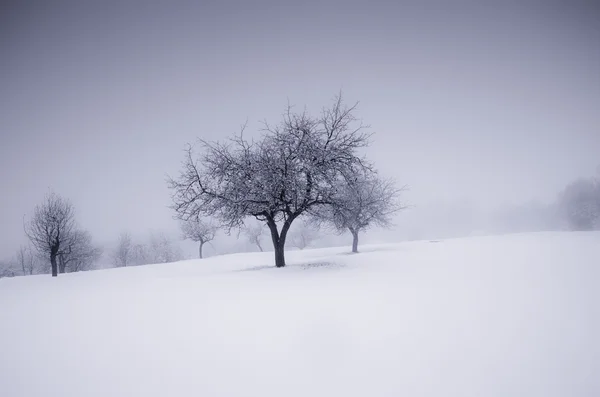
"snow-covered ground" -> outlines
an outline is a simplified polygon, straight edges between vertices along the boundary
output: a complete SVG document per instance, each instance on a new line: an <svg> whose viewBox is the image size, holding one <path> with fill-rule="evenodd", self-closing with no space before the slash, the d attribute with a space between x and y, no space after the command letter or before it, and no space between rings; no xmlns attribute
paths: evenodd
<svg viewBox="0 0 600 397"><path fill-rule="evenodd" d="M264 396L508 396L549 397L600 396L600 233L539 233L361 247L362 253L349 256L347 247L287 252L288 268L272 269L272 253L240 254L176 263L71 274L58 277L40 276L0 279L0 396L17 396Z"/></svg>

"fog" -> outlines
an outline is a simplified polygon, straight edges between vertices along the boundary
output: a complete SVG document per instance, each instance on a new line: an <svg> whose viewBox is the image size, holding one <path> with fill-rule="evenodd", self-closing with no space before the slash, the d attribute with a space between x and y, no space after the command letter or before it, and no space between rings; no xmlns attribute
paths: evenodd
<svg viewBox="0 0 600 397"><path fill-rule="evenodd" d="M71 200L77 209L77 220L101 244L109 247L123 230L141 238L154 229L179 237L165 178L178 173L185 144L200 138L219 141L237 132L247 120L249 134L259 134L261 119L277 122L288 101L316 113L341 90L347 102L360 101L357 113L376 135L367 153L383 174L410 188L402 197L409 208L398 215L394 229L369 233L370 240L433 239L480 233L497 233L561 227L553 218L552 205L559 191L573 179L593 175L600 161L600 7L592 1L440 1L298 2L276 1L128 2L8 2L0 10L0 174L2 189L0 212L0 259L12 256L20 244L26 243L22 222L50 189ZM215 241L211 254L248 247L234 236ZM184 248L194 254L194 244Z"/></svg>

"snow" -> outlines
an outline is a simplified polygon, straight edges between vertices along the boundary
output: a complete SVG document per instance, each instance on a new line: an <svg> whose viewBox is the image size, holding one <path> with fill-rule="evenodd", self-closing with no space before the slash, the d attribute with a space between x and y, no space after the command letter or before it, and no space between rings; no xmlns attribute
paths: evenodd
<svg viewBox="0 0 600 397"><path fill-rule="evenodd" d="M246 253L166 264L77 273L57 277L39 276L0 279L0 395L5 396L344 396L600 396L600 233L564 233L556 232L363 246L361 254L348 255L349 247L287 252L288 268L274 269L272 253Z"/></svg>

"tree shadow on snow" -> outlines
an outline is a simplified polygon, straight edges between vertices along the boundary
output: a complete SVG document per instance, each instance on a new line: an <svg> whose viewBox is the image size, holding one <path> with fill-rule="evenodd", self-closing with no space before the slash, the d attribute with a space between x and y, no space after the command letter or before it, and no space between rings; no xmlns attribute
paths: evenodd
<svg viewBox="0 0 600 397"><path fill-rule="evenodd" d="M273 265L261 265L259 266L255 266L247 268L235 270L234 272L240 272L257 271L269 269L273 269L277 268Z"/></svg>
<svg viewBox="0 0 600 397"><path fill-rule="evenodd" d="M307 270L319 268L326 268L330 269L341 268L346 267L346 265L337 263L327 262L310 262L308 263L303 263L292 265L293 266L298 267L304 270Z"/></svg>
<svg viewBox="0 0 600 397"><path fill-rule="evenodd" d="M322 269L333 269L346 267L346 265L337 263L329 262L305 262L301 263L293 263L286 265L285 269L299 269L303 270ZM261 265L259 266L255 266L248 268L236 270L236 272L258 271L272 269L278 269L273 265Z"/></svg>

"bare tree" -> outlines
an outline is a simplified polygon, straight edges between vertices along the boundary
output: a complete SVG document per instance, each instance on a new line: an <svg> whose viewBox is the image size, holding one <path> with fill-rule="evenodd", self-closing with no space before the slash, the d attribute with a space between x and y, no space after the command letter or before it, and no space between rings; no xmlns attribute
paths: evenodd
<svg viewBox="0 0 600 397"><path fill-rule="evenodd" d="M72 204L67 200L51 192L46 197L44 202L40 205L36 206L33 216L25 226L25 232L33 245L40 253L50 259L53 277L58 276L58 257L71 237L73 231L75 226L74 217L74 210Z"/></svg>
<svg viewBox="0 0 600 397"><path fill-rule="evenodd" d="M264 230L265 230L264 225L258 222L254 222L249 225L248 224L244 225L242 231L245 235L248 241L253 244L257 246L261 253L263 250L261 241Z"/></svg>
<svg viewBox="0 0 600 397"><path fill-rule="evenodd" d="M134 252L134 248L132 244L132 240L130 234L126 232L120 234L116 247L112 255L113 262L116 267L125 267L131 264L133 260Z"/></svg>
<svg viewBox="0 0 600 397"><path fill-rule="evenodd" d="M35 255L32 251L30 247L25 246L21 246L17 252L16 257L17 266L21 269L24 275L33 275L38 269L39 265L37 259Z"/></svg>
<svg viewBox="0 0 600 397"><path fill-rule="evenodd" d="M298 249L302 250L309 246L317 237L317 231L312 225L302 222L290 233L291 240L293 245Z"/></svg>
<svg viewBox="0 0 600 397"><path fill-rule="evenodd" d="M150 256L149 250L147 245L142 243L138 243L133 245L131 251L131 264L136 266L149 264L152 263Z"/></svg>
<svg viewBox="0 0 600 397"><path fill-rule="evenodd" d="M235 227L242 227L246 217L253 217L268 225L275 252L275 263L277 267L285 266L284 250L287 234L293 221L314 207L330 203L335 199L336 185L359 170L371 166L356 153L368 145L370 134L364 132L365 127L354 115L356 105L349 107L344 105L341 96L337 96L332 106L323 110L319 116L311 117L307 112L295 113L289 105L280 124L273 126L265 122L262 138L256 141L244 139L243 132L224 143L211 143L200 140L204 155L197 159L191 146L188 147L181 174L177 179L170 178L169 186L172 190L173 208L180 220L196 219L200 214L217 218L228 233Z"/></svg>
<svg viewBox="0 0 600 397"><path fill-rule="evenodd" d="M564 217L572 230L592 230L600 228L600 178L590 178L588 179L580 179L568 185L561 194L559 200L559 206Z"/></svg>
<svg viewBox="0 0 600 397"><path fill-rule="evenodd" d="M150 263L167 263L181 260L183 256L179 247L173 244L173 241L162 232L154 232L150 234L148 242L148 251Z"/></svg>
<svg viewBox="0 0 600 397"><path fill-rule="evenodd" d="M190 220L182 222L181 227L183 233L183 237L199 243L199 258L203 258L203 248L204 244L210 242L215 238L217 227L210 223L199 219L197 220Z"/></svg>
<svg viewBox="0 0 600 397"><path fill-rule="evenodd" d="M16 264L11 261L0 261L0 280L1 278L10 277L14 277L18 275L19 271Z"/></svg>
<svg viewBox="0 0 600 397"><path fill-rule="evenodd" d="M59 273L83 271L88 270L92 267L93 263L97 261L102 256L102 249L93 245L91 235L88 231L73 229L58 255Z"/></svg>
<svg viewBox="0 0 600 397"><path fill-rule="evenodd" d="M397 189L393 180L383 180L372 172L368 172L355 175L354 179L348 179L345 184L341 185L333 204L321 208L313 213L316 224L328 224L340 233L349 230L353 237L352 252L358 252L358 239L359 233L374 225L385 227L391 226L392 215L406 207L399 204L399 195L405 188Z"/></svg>

